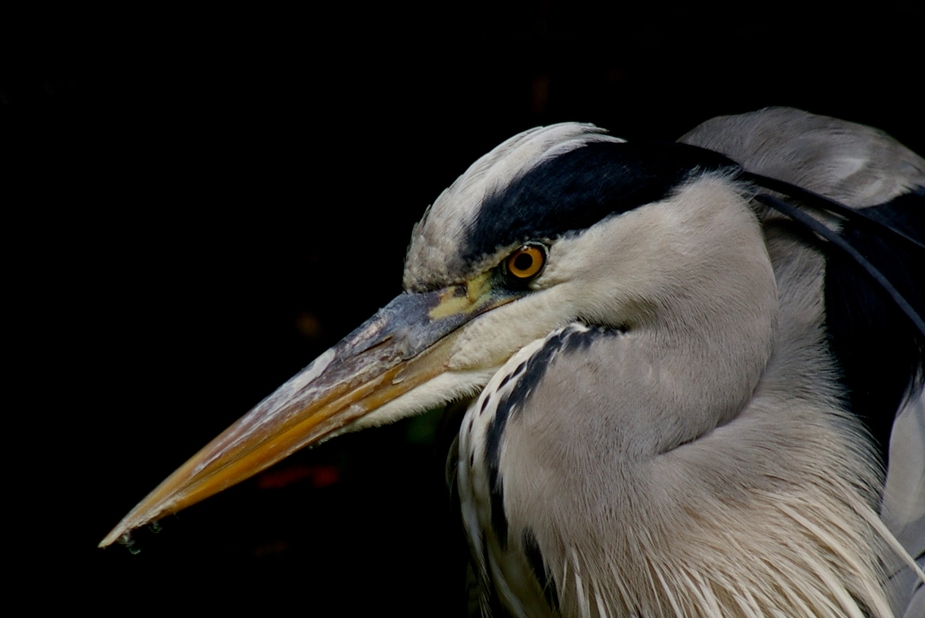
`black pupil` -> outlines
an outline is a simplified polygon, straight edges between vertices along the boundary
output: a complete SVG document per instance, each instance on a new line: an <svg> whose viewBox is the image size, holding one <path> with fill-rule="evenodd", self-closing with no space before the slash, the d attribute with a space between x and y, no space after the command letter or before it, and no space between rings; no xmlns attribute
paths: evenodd
<svg viewBox="0 0 925 618"><path fill-rule="evenodd" d="M515 268L520 271L527 271L532 267L533 263L533 257L526 253L522 253L515 258L514 263Z"/></svg>

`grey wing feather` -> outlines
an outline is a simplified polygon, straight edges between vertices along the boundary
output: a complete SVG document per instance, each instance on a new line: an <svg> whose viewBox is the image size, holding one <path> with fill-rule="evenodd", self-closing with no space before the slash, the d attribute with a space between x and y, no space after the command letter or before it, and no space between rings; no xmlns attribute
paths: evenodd
<svg viewBox="0 0 925 618"><path fill-rule="evenodd" d="M870 127L834 118L812 114L793 108L775 107L741 115L716 117L703 123L681 137L679 141L722 153L752 172L785 181L826 196L854 208L861 208L884 203L919 186L925 186L925 160L883 132Z"/></svg>
<svg viewBox="0 0 925 618"><path fill-rule="evenodd" d="M882 509L882 518L887 527L920 566L925 570L925 392L920 391L917 396L910 399L897 417L891 438L890 449L890 465L885 488ZM908 618L925 616L925 586L910 568L898 561L892 565L887 565L891 572L890 583L898 614ZM904 615L898 610L906 607Z"/></svg>

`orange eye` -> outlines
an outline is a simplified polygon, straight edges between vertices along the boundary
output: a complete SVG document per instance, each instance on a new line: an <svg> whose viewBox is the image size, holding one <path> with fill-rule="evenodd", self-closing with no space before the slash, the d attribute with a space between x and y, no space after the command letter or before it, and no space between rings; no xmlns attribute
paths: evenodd
<svg viewBox="0 0 925 618"><path fill-rule="evenodd" d="M525 282L534 278L540 274L545 266L547 254L545 245L536 243L532 243L523 246L511 253L506 260L506 272L512 280L519 282Z"/></svg>

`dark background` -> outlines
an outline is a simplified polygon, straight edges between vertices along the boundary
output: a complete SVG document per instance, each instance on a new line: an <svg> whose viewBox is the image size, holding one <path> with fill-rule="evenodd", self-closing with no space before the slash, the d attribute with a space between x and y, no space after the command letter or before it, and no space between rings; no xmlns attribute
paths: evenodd
<svg viewBox="0 0 925 618"><path fill-rule="evenodd" d="M423 9L292 5L288 8L127 8L94 12L74 8L6 19L0 71L0 111L8 329L7 411L7 561L17 575L4 587L39 609L88 608L102 615L140 611L277 611L313 615L447 615L461 604L461 574L451 559L457 539L430 436L436 415L337 439L164 522L161 534L139 533L136 556L120 546L98 551L94 546L129 509L189 455L400 291L402 260L412 226L424 209L469 163L504 139L531 126L569 120L593 122L624 138L674 139L708 117L784 104L881 127L921 153L925 150L921 95L923 10L920 2L879 2L854 13L827 12L809 3L720 6L659 2L605 9L567 2L474 3Z"/></svg>

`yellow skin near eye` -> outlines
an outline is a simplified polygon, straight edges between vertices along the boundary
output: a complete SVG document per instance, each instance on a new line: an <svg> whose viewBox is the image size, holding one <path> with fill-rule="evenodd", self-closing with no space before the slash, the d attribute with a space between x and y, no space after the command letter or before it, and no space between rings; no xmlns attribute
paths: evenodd
<svg viewBox="0 0 925 618"><path fill-rule="evenodd" d="M508 273L512 276L518 279L528 279L537 275L542 269L545 263L545 254L539 247L532 245L525 245L512 253L507 259L506 265Z"/></svg>

